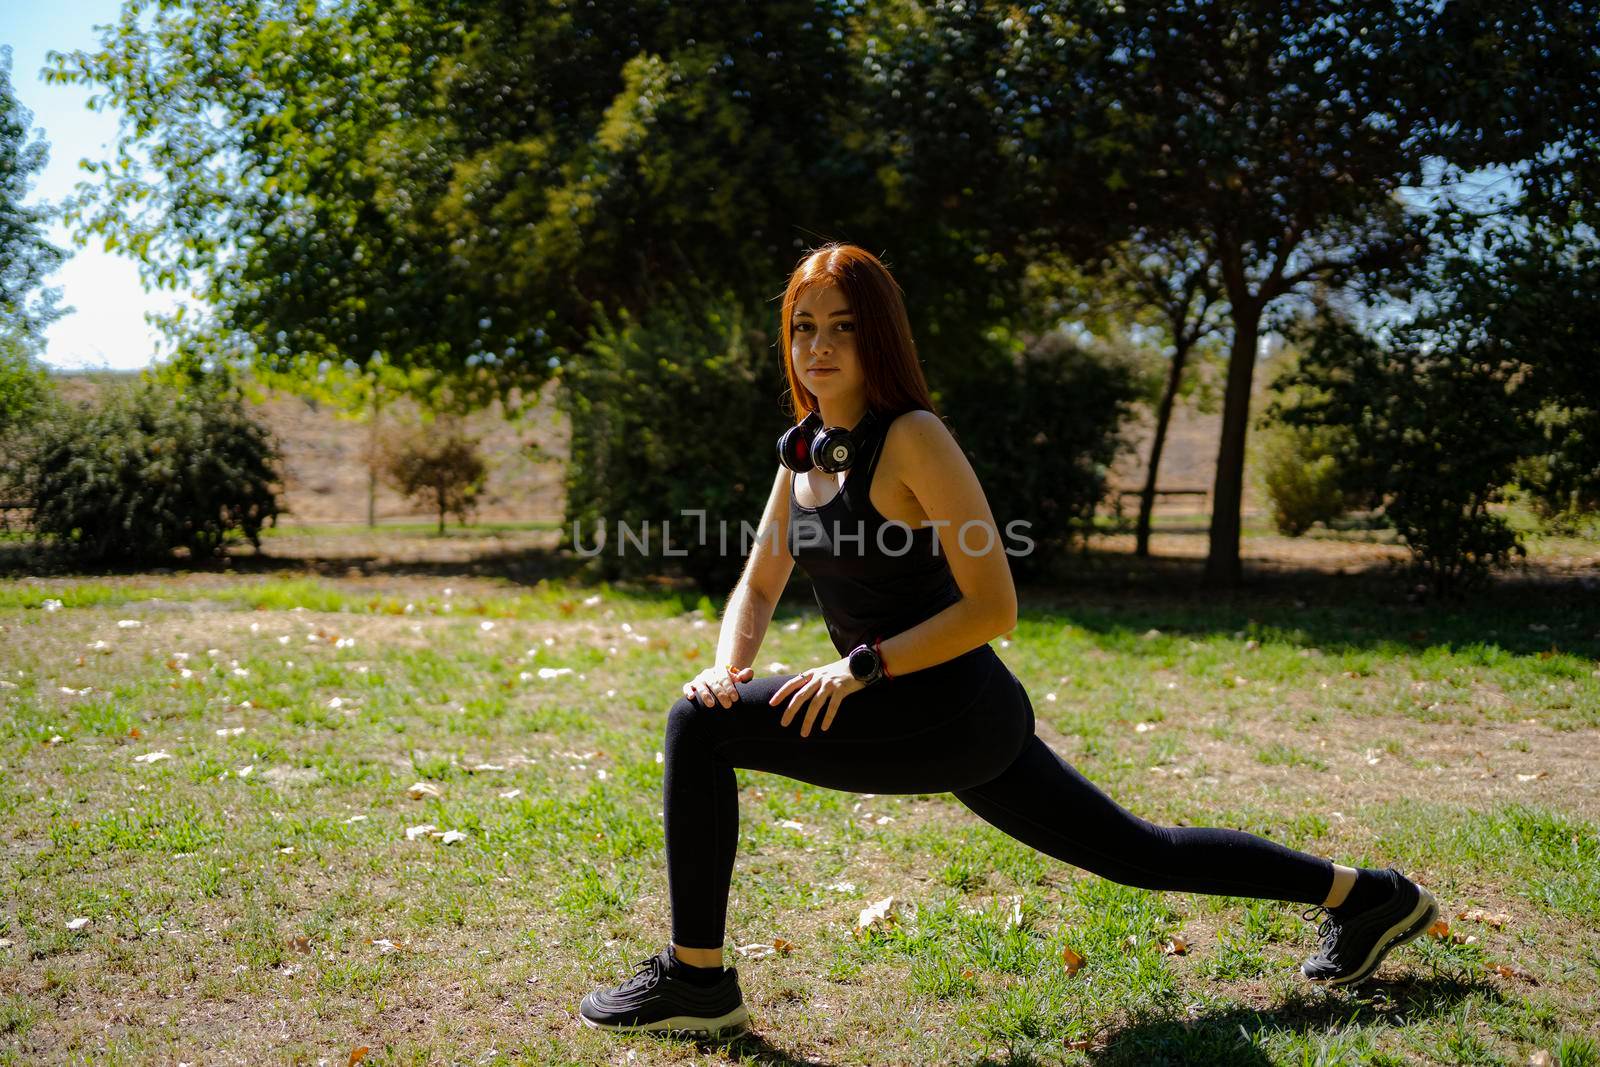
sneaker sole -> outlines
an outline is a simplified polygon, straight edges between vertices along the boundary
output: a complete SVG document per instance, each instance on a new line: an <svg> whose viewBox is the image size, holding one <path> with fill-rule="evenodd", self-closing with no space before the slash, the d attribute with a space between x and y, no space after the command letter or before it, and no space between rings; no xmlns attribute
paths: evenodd
<svg viewBox="0 0 1600 1067"><path fill-rule="evenodd" d="M592 1028L621 1033L648 1032L679 1032L704 1034L709 1037L732 1036L744 1031L748 1027L749 1015L746 1005L741 1004L734 1010L722 1016L711 1018L692 1016L676 1016L648 1023L628 1025L598 1022L579 1012L584 1024Z"/></svg>
<svg viewBox="0 0 1600 1067"><path fill-rule="evenodd" d="M1412 940L1427 930L1438 918L1438 906L1436 900L1428 890L1419 886L1419 900L1411 913L1395 924L1377 941L1362 966L1347 976L1325 979L1311 979L1319 984L1331 986L1342 986L1362 981L1374 971L1390 951Z"/></svg>

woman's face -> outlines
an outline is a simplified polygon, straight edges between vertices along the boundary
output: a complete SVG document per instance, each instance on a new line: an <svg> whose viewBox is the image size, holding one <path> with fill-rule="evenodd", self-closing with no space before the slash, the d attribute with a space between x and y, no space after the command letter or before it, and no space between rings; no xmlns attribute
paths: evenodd
<svg viewBox="0 0 1600 1067"><path fill-rule="evenodd" d="M818 399L842 397L865 388L864 376L857 355L854 317L843 293L836 285L809 288L798 296L792 318L791 360L797 377Z"/></svg>

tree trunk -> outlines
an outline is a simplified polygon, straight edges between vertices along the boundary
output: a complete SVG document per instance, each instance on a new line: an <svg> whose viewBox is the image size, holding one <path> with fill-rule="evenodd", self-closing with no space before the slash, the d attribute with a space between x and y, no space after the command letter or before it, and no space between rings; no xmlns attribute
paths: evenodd
<svg viewBox="0 0 1600 1067"><path fill-rule="evenodd" d="M1251 397L1251 389L1259 336L1261 308L1258 302L1234 299L1232 305L1234 331L1229 360L1220 443L1214 482L1208 556L1205 571L1206 584L1232 586L1241 581L1240 545L1243 472Z"/></svg>
<svg viewBox="0 0 1600 1067"><path fill-rule="evenodd" d="M1157 418L1144 486L1141 493L1139 513L1136 528L1136 557L1148 557L1151 521L1159 468L1171 415L1187 356L1188 346L1180 342L1175 348L1164 391L1158 406Z"/></svg>

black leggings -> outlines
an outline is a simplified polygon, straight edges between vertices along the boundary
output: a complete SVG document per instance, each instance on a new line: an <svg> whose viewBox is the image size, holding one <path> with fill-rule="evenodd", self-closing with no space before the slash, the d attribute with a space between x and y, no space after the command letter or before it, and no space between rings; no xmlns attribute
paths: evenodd
<svg viewBox="0 0 1600 1067"><path fill-rule="evenodd" d="M839 790L890 794L950 792L985 820L1042 852L1120 883L1151 889L1243 896L1321 905L1332 885L1332 863L1238 830L1157 826L1126 811L1034 736L1034 713L1022 685L987 644L945 663L857 691L844 699L829 731L820 731L820 715L808 738L799 737L804 707L787 729L778 725L789 698L772 707L768 700L792 675L776 675L735 684L740 699L726 708L679 698L669 711L665 744L664 817L674 941L683 947L721 947L738 833L736 767L760 770Z"/></svg>

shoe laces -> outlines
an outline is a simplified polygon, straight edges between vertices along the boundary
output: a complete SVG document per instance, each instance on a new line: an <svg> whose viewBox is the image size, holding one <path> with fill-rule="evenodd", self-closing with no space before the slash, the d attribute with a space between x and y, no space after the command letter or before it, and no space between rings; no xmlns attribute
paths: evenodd
<svg viewBox="0 0 1600 1067"><path fill-rule="evenodd" d="M618 991L647 990L658 984L665 971L665 962L659 953L636 963L634 976L623 983Z"/></svg>
<svg viewBox="0 0 1600 1067"><path fill-rule="evenodd" d="M1334 912L1324 906L1313 905L1301 914L1306 921L1314 921L1320 912L1324 917L1316 929L1319 943L1319 954L1326 958L1333 959L1333 950L1337 944L1342 930L1340 919Z"/></svg>

